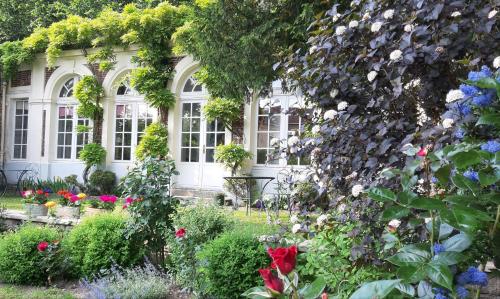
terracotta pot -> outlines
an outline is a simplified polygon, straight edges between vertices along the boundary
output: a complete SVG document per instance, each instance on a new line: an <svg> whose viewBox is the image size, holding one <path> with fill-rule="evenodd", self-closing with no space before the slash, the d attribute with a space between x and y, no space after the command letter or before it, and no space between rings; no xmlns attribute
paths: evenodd
<svg viewBox="0 0 500 299"><path fill-rule="evenodd" d="M34 217L47 216L48 214L48 209L45 205L41 204L25 204L25 208L26 214L30 217Z"/></svg>
<svg viewBox="0 0 500 299"><path fill-rule="evenodd" d="M77 219L80 218L80 208L78 207L71 207L65 206L61 206L57 208L56 212L56 216L60 218L73 218Z"/></svg>
<svg viewBox="0 0 500 299"><path fill-rule="evenodd" d="M92 216L105 213L108 210L98 208L86 207L85 212L85 217L90 216Z"/></svg>

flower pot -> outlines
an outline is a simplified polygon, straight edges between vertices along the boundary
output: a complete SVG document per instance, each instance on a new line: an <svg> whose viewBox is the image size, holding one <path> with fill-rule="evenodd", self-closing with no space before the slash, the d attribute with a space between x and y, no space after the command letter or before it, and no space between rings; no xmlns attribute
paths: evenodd
<svg viewBox="0 0 500 299"><path fill-rule="evenodd" d="M92 216L105 213L107 211L104 209L97 208L87 207L85 210L85 217L90 216Z"/></svg>
<svg viewBox="0 0 500 299"><path fill-rule="evenodd" d="M47 216L48 212L48 208L45 205L41 204L25 204L25 208L26 214L30 217L34 217Z"/></svg>
<svg viewBox="0 0 500 299"><path fill-rule="evenodd" d="M79 207L75 207L61 206L62 207L58 207L56 211L56 216L60 218L73 218L78 219L80 216L80 209Z"/></svg>

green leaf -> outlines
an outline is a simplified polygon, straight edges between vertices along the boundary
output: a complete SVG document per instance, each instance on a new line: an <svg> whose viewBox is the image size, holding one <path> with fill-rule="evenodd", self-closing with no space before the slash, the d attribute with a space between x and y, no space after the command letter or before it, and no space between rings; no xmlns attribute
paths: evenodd
<svg viewBox="0 0 500 299"><path fill-rule="evenodd" d="M448 165L443 166L437 170L434 174L437 179L438 179L440 183L445 184L446 184L450 181L450 177L451 169L452 168L450 164L446 164Z"/></svg>
<svg viewBox="0 0 500 299"><path fill-rule="evenodd" d="M474 85L480 88L489 89L498 89L499 84L497 83L495 79L487 77L488 78L482 78L479 80L474 82L473 85Z"/></svg>
<svg viewBox="0 0 500 299"><path fill-rule="evenodd" d="M457 213L452 209L447 210L441 210L440 215L441 219L446 222L450 225L457 229L465 232L471 234L475 233L477 229L480 225L479 221L474 217L465 214Z"/></svg>
<svg viewBox="0 0 500 299"><path fill-rule="evenodd" d="M453 275L448 266L443 264L432 261L427 265L426 269L426 273L431 280L435 283L450 290L453 290Z"/></svg>
<svg viewBox="0 0 500 299"><path fill-rule="evenodd" d="M396 195L390 190L386 188L379 187L375 187L368 190L368 196L374 200L383 202L390 201L395 201L396 199Z"/></svg>
<svg viewBox="0 0 500 299"><path fill-rule="evenodd" d="M269 293L265 287L254 287L244 292L242 295L244 297L255 299L269 298L273 298L273 296Z"/></svg>
<svg viewBox="0 0 500 299"><path fill-rule="evenodd" d="M446 251L440 253L434 257L433 261L446 265L451 266L449 265L454 265L463 260L463 256L461 253L457 252Z"/></svg>
<svg viewBox="0 0 500 299"><path fill-rule="evenodd" d="M417 266L425 263L429 260L431 256L430 252L415 246L410 245L403 248L397 253L390 257L386 259L393 264L400 266Z"/></svg>
<svg viewBox="0 0 500 299"><path fill-rule="evenodd" d="M457 252L461 252L468 248L472 243L472 239L469 235L462 233L460 233L456 235L451 237L443 242L443 244L446 249L446 251Z"/></svg>
<svg viewBox="0 0 500 299"><path fill-rule="evenodd" d="M441 240L448 237L453 231L454 229L453 227L446 223L442 223L441 225L440 223L439 236L439 240Z"/></svg>
<svg viewBox="0 0 500 299"><path fill-rule="evenodd" d="M425 270L426 264L424 263L417 266L400 266L398 270L397 271L397 277L401 279L403 279L404 282L409 283L416 283L426 278Z"/></svg>
<svg viewBox="0 0 500 299"><path fill-rule="evenodd" d="M446 204L442 201L438 199L422 197L420 197L411 202L410 206L414 208L422 209L427 210L435 210L446 209Z"/></svg>
<svg viewBox="0 0 500 299"><path fill-rule="evenodd" d="M459 174L456 175L452 177L452 179L453 184L458 188L468 190L475 194L479 191L479 185L471 180L466 178L463 176Z"/></svg>
<svg viewBox="0 0 500 299"><path fill-rule="evenodd" d="M479 178L479 182L484 186L487 186L495 184L500 178L497 173L495 173L493 169L481 169L478 173Z"/></svg>
<svg viewBox="0 0 500 299"><path fill-rule="evenodd" d="M396 287L399 291L412 297L416 296L415 295L415 289L412 285L408 284L398 283L396 286Z"/></svg>
<svg viewBox="0 0 500 299"><path fill-rule="evenodd" d="M320 296L326 286L326 282L324 278L323 277L319 277L310 284L308 284L303 288L299 291L301 298L308 299L315 299Z"/></svg>
<svg viewBox="0 0 500 299"><path fill-rule="evenodd" d="M404 205L409 205L414 199L418 197L416 194L410 191L402 191L397 194L397 198L400 203Z"/></svg>
<svg viewBox="0 0 500 299"><path fill-rule="evenodd" d="M417 289L417 294L419 299L433 299L434 297L434 295L432 291L432 286L426 281L423 280L419 282Z"/></svg>
<svg viewBox="0 0 500 299"><path fill-rule="evenodd" d="M392 206L385 209L382 214L382 220L386 220L397 219L407 216L410 212L410 210L409 209L398 206Z"/></svg>
<svg viewBox="0 0 500 299"><path fill-rule="evenodd" d="M477 125L490 125L498 127L500 126L500 113L486 113L482 115L481 115L478 120L476 124Z"/></svg>
<svg viewBox="0 0 500 299"><path fill-rule="evenodd" d="M374 299L374 298L378 299L385 298L396 286L401 280L381 280L367 283L363 285L355 292L351 295L350 299Z"/></svg>
<svg viewBox="0 0 500 299"><path fill-rule="evenodd" d="M466 206L458 204L454 205L451 208L455 214L464 217L473 217L481 221L491 221L493 220L489 214L480 210Z"/></svg>
<svg viewBox="0 0 500 299"><path fill-rule="evenodd" d="M460 152L450 157L450 160L453 161L456 167L462 169L469 167L469 166L477 164L481 162L481 158L477 151L468 151L466 152Z"/></svg>

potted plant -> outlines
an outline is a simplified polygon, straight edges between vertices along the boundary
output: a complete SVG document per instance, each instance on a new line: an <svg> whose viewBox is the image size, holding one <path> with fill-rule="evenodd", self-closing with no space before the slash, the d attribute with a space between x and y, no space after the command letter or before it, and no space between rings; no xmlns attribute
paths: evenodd
<svg viewBox="0 0 500 299"><path fill-rule="evenodd" d="M59 201L59 206L56 212L56 216L62 218L80 218L80 208L82 201L86 198L86 194L82 193L74 194L66 190L61 190L56 193L60 196Z"/></svg>
<svg viewBox="0 0 500 299"><path fill-rule="evenodd" d="M48 212L48 207L44 205L48 202L49 193L41 189L35 191L31 190L27 190L22 192L23 201L25 205L25 209L26 213L29 217L47 216Z"/></svg>
<svg viewBox="0 0 500 299"><path fill-rule="evenodd" d="M85 215L88 216L99 214L108 211L112 211L114 210L117 199L118 198L114 195L102 195L97 198L95 197L89 198L89 199L85 201L87 202L89 206L85 209Z"/></svg>

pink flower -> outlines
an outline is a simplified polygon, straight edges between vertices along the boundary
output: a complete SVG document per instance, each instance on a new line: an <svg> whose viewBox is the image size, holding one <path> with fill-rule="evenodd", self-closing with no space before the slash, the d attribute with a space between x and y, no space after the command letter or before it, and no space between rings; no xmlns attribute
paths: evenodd
<svg viewBox="0 0 500 299"><path fill-rule="evenodd" d="M76 195L71 195L70 199L71 203L75 203L81 199Z"/></svg>
<svg viewBox="0 0 500 299"><path fill-rule="evenodd" d="M42 242L40 242L37 246L37 250L40 252L44 252L47 248L49 244L48 242L44 241Z"/></svg>
<svg viewBox="0 0 500 299"><path fill-rule="evenodd" d="M424 147L422 147L417 153L417 155L421 157L425 157L427 154L427 149Z"/></svg>
<svg viewBox="0 0 500 299"><path fill-rule="evenodd" d="M135 200L133 198L129 197L127 197L126 200L126 204L128 205L132 204Z"/></svg>
<svg viewBox="0 0 500 299"><path fill-rule="evenodd" d="M122 209L127 209L128 205L126 204L125 203L122 207Z"/></svg>
<svg viewBox="0 0 500 299"><path fill-rule="evenodd" d="M114 204L116 202L117 198L116 196L112 195L102 195L99 197L101 201L106 202L110 202Z"/></svg>
<svg viewBox="0 0 500 299"><path fill-rule="evenodd" d="M176 238L183 238L185 236L186 232L185 228L181 228L177 230L175 234Z"/></svg>

